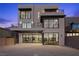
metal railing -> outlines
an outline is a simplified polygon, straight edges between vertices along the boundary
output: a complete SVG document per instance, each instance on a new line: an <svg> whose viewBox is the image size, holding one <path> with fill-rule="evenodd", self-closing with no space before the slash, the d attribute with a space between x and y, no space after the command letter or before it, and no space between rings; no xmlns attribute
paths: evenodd
<svg viewBox="0 0 79 59"><path fill-rule="evenodd" d="M64 10L60 9L56 10L55 12L51 11L53 12L44 12L46 11L40 12L42 14L49 13L47 14L51 13L49 14L54 13L59 13L64 14Z"/></svg>
<svg viewBox="0 0 79 59"><path fill-rule="evenodd" d="M32 28L42 28L42 24L40 23L33 23L32 26Z"/></svg>

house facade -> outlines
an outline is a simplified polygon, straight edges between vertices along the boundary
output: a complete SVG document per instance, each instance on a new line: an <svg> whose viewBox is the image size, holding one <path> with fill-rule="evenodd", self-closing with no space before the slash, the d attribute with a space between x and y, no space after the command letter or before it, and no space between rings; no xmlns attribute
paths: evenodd
<svg viewBox="0 0 79 59"><path fill-rule="evenodd" d="M65 15L63 11L58 8L58 6L54 6L53 4L19 4L18 7L18 27L14 28L10 28L12 31L17 32L17 39L18 43L40 43L44 45L45 44L60 45L62 45L62 47L65 43L65 25L64 27L65 23Z"/></svg>

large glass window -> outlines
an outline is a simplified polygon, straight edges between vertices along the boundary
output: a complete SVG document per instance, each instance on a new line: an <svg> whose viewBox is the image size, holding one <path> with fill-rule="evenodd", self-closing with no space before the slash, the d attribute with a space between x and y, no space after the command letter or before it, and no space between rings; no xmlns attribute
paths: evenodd
<svg viewBox="0 0 79 59"><path fill-rule="evenodd" d="M26 19L30 19L31 17L31 12L26 12Z"/></svg>
<svg viewBox="0 0 79 59"><path fill-rule="evenodd" d="M73 23L72 25L72 29L77 30L75 29L79 29L79 23Z"/></svg>
<svg viewBox="0 0 79 59"><path fill-rule="evenodd" d="M22 28L31 28L32 24L29 22L25 23L22 23Z"/></svg>
<svg viewBox="0 0 79 59"><path fill-rule="evenodd" d="M22 28L27 28L26 25L26 23L22 23Z"/></svg>
<svg viewBox="0 0 79 59"><path fill-rule="evenodd" d="M31 12L27 11L20 11L20 18L23 19L30 19L31 17Z"/></svg>
<svg viewBox="0 0 79 59"><path fill-rule="evenodd" d="M44 28L58 28L58 19L47 19L49 20L44 20Z"/></svg>
<svg viewBox="0 0 79 59"><path fill-rule="evenodd" d="M49 37L48 38L48 33L44 33L44 42L47 42Z"/></svg>
<svg viewBox="0 0 79 59"><path fill-rule="evenodd" d="M31 23L29 21L27 24L27 28L31 28Z"/></svg>
<svg viewBox="0 0 79 59"><path fill-rule="evenodd" d="M23 42L26 43L41 43L42 41L42 35L39 33L23 33L22 36Z"/></svg>
<svg viewBox="0 0 79 59"><path fill-rule="evenodd" d="M49 26L47 27L52 28L54 27L54 21L53 20L49 20L49 25L48 23Z"/></svg>
<svg viewBox="0 0 79 59"><path fill-rule="evenodd" d="M58 33L44 33L44 44L58 44Z"/></svg>
<svg viewBox="0 0 79 59"><path fill-rule="evenodd" d="M25 11L21 11L21 19L25 19Z"/></svg>
<svg viewBox="0 0 79 59"><path fill-rule="evenodd" d="M44 27L47 28L48 28L48 20L44 20Z"/></svg>
<svg viewBox="0 0 79 59"><path fill-rule="evenodd" d="M53 20L54 24L54 28L58 28L58 20L56 19Z"/></svg>

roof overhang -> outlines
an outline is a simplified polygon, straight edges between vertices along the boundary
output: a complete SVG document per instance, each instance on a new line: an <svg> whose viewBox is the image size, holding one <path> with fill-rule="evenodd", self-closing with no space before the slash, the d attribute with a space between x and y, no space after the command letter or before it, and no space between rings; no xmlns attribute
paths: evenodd
<svg viewBox="0 0 79 59"><path fill-rule="evenodd" d="M47 15L49 14L45 15L41 15L40 18L41 20L39 21L43 22L43 20L47 19L58 18L64 18L66 16L64 14L58 15L54 15L56 14L52 15L54 14Z"/></svg>
<svg viewBox="0 0 79 59"><path fill-rule="evenodd" d="M23 28L10 28L11 31L22 32L39 32L43 30L43 28L27 28L29 29Z"/></svg>

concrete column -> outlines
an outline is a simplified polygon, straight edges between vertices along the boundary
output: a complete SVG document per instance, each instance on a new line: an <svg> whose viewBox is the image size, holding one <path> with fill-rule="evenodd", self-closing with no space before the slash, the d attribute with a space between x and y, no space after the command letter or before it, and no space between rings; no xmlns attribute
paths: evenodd
<svg viewBox="0 0 79 59"><path fill-rule="evenodd" d="M64 46L65 42L65 29L64 22L64 18L59 18L59 45Z"/></svg>
<svg viewBox="0 0 79 59"><path fill-rule="evenodd" d="M23 43L22 40L22 35L23 34L19 33L19 43Z"/></svg>
<svg viewBox="0 0 79 59"><path fill-rule="evenodd" d="M63 33L60 33L59 36L59 44L60 46L64 46L64 37Z"/></svg>
<svg viewBox="0 0 79 59"><path fill-rule="evenodd" d="M42 43L44 46L44 33L42 33Z"/></svg>

